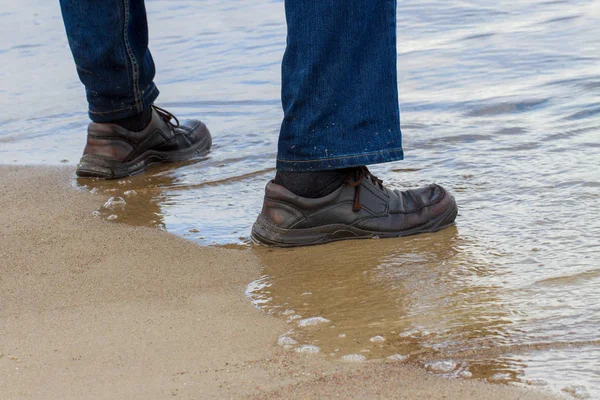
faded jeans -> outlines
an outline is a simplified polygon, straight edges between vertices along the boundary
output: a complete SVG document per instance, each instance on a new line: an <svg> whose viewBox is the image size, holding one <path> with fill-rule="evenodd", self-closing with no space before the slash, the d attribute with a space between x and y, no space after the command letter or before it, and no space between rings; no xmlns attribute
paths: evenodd
<svg viewBox="0 0 600 400"><path fill-rule="evenodd" d="M282 88L281 97L284 115L279 137L277 169L284 171L309 171L335 169L399 160L403 158L399 117L396 62L396 0L285 0L285 10L288 29L287 44L282 63ZM151 105L160 94L154 82L155 67L148 45L148 30L144 0L60 0L66 31L79 76L86 89L90 118L96 122L106 122L135 115Z"/></svg>

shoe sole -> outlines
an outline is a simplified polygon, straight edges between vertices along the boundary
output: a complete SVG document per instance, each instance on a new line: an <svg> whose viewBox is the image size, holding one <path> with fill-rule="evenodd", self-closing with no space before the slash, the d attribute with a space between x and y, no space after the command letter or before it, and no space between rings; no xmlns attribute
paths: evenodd
<svg viewBox="0 0 600 400"><path fill-rule="evenodd" d="M260 214L252 229L252 238L259 243L270 246L279 247L297 247L324 244L336 241L358 239L383 238L390 238L408 236L423 233L429 233L438 231L454 224L458 211L456 204L450 208L443 214L421 226L413 228L409 230L393 232L377 232L364 230L350 225L338 224L327 225L314 228L300 229L284 229L277 226Z"/></svg>
<svg viewBox="0 0 600 400"><path fill-rule="evenodd" d="M125 163L107 160L93 155L84 155L81 160L76 169L76 175L80 177L109 179L118 179L134 175L142 172L152 165L162 163L171 163L184 161L196 156L206 155L209 151L212 144L211 134L207 134L202 140L190 147L179 151L169 152L163 152L151 150L145 152L132 161Z"/></svg>

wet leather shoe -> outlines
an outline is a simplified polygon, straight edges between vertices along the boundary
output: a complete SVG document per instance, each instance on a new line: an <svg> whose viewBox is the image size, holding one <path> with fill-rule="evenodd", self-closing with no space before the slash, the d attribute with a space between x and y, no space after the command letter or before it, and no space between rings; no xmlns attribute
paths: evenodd
<svg viewBox="0 0 600 400"><path fill-rule="evenodd" d="M205 124L197 120L191 120L180 124L176 117L170 113L156 106L152 106L152 120L146 128L138 132L129 131L119 125L110 123L89 123L87 142L82 158L76 169L76 174L81 177L93 177L111 179L120 178L136 174L143 171L149 166L156 163L177 162L208 152L212 142L211 136Z"/></svg>
<svg viewBox="0 0 600 400"><path fill-rule="evenodd" d="M288 247L320 244L346 239L399 237L420 233L437 231L453 223L457 214L457 206L453 196L440 186L435 184L419 189L403 191L391 190L384 187L381 180L372 175L366 167L350 168L344 185L329 195L319 198L301 198L285 188L272 182L267 184L263 208L252 229L252 237L263 244L282 247Z"/></svg>

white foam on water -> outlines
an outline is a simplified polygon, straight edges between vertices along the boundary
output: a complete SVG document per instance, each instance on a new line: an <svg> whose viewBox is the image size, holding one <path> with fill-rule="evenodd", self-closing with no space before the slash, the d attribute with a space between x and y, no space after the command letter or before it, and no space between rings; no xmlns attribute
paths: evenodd
<svg viewBox="0 0 600 400"><path fill-rule="evenodd" d="M125 208L126 202L122 197L114 196L112 197L111 197L106 201L102 207L106 209L115 210L122 210Z"/></svg>
<svg viewBox="0 0 600 400"><path fill-rule="evenodd" d="M507 381L511 379L511 375L507 373L496 373L489 378L490 381L494 381L498 382L503 381Z"/></svg>
<svg viewBox="0 0 600 400"><path fill-rule="evenodd" d="M134 196L138 194L137 193L135 190L128 190L124 192L124 195L128 197Z"/></svg>
<svg viewBox="0 0 600 400"><path fill-rule="evenodd" d="M314 326L322 324L325 324L330 322L331 321L323 317L317 316L318 317L313 317L300 320L297 322L300 327Z"/></svg>
<svg viewBox="0 0 600 400"><path fill-rule="evenodd" d="M315 354L320 352L320 347L313 345L303 345L295 349L296 352L301 353Z"/></svg>
<svg viewBox="0 0 600 400"><path fill-rule="evenodd" d="M358 354L349 354L341 357L341 360L348 362L362 362L366 360L366 358L364 355Z"/></svg>
<svg viewBox="0 0 600 400"><path fill-rule="evenodd" d="M294 321L295 320L302 318L302 316L298 314L293 314L288 317L287 322L290 323Z"/></svg>
<svg viewBox="0 0 600 400"><path fill-rule="evenodd" d="M462 378L471 378L473 374L469 371L468 370L464 370L459 373L458 376Z"/></svg>
<svg viewBox="0 0 600 400"><path fill-rule="evenodd" d="M394 354L387 357L386 358L387 360L397 362L403 362L405 361L410 357L399 354Z"/></svg>
<svg viewBox="0 0 600 400"><path fill-rule="evenodd" d="M369 340L373 343L381 343L385 342L385 338L383 336L377 335L378 336L371 337Z"/></svg>
<svg viewBox="0 0 600 400"><path fill-rule="evenodd" d="M434 361L426 363L425 366L426 369L432 372L441 373L448 373L454 371L457 367L457 363L453 361L449 360L445 360L443 361Z"/></svg>
<svg viewBox="0 0 600 400"><path fill-rule="evenodd" d="M110 221L118 219L118 216L114 214L110 215L106 218L106 219Z"/></svg>
<svg viewBox="0 0 600 400"><path fill-rule="evenodd" d="M562 389L562 392L566 393L577 399L587 399L591 398L590 394L584 386L570 385L569 385Z"/></svg>
<svg viewBox="0 0 600 400"><path fill-rule="evenodd" d="M288 346L297 344L297 341L288 336L284 335L281 335L278 339L278 340L277 344L280 346Z"/></svg>

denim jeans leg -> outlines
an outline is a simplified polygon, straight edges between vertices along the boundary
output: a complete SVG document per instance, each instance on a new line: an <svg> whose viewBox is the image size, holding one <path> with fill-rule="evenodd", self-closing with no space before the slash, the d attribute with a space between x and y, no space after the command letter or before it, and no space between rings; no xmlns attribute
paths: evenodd
<svg viewBox="0 0 600 400"><path fill-rule="evenodd" d="M282 102L284 116L279 139L277 169L284 171L306 171L336 169L399 160L403 158L399 114L396 61L396 0L285 0L285 6L288 29L287 44L282 65Z"/></svg>
<svg viewBox="0 0 600 400"><path fill-rule="evenodd" d="M159 92L154 83L155 67L148 45L148 29L144 0L60 0L62 13L68 39L80 79L85 86L89 109L89 117L96 122L105 122L130 116L140 112L151 105L157 97Z"/></svg>

